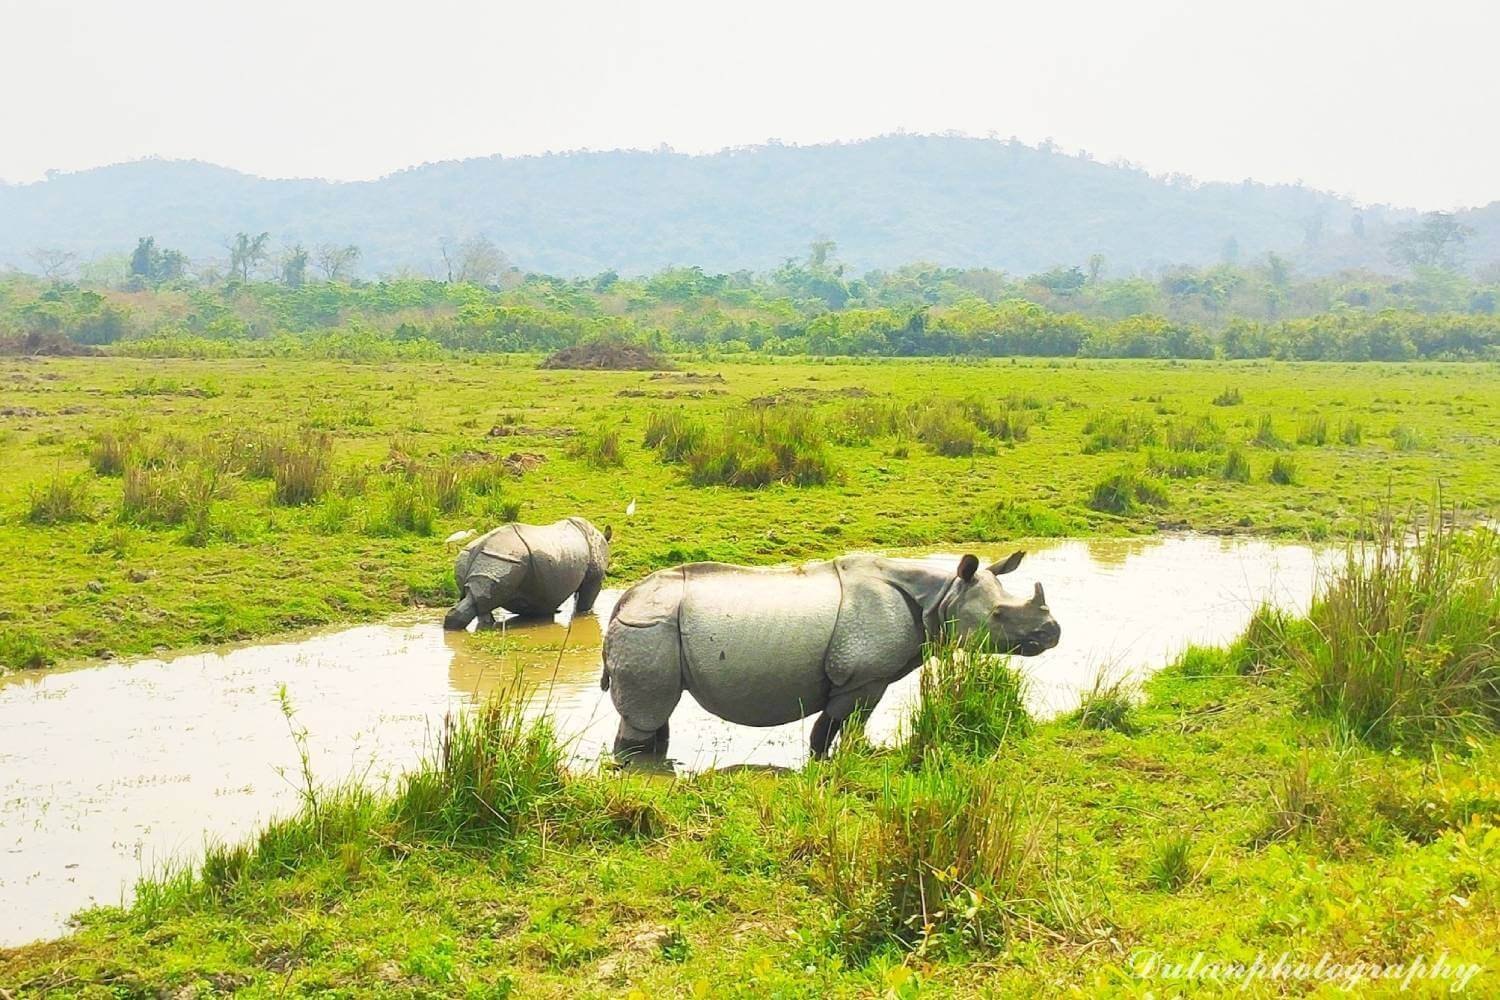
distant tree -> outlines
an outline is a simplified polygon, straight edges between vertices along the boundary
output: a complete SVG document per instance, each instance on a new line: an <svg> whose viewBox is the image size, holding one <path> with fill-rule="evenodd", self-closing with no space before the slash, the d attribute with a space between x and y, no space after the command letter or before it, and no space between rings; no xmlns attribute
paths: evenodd
<svg viewBox="0 0 1500 1000"><path fill-rule="evenodd" d="M1462 265L1465 244L1475 231L1457 220L1450 212L1432 212L1426 214L1420 223L1410 224L1399 229L1389 243L1390 258L1394 262L1412 269L1425 267L1453 271Z"/></svg>
<svg viewBox="0 0 1500 1000"><path fill-rule="evenodd" d="M1222 247L1220 256L1222 262L1229 265L1237 264L1240 252L1240 248L1236 237L1231 234L1226 240Z"/></svg>
<svg viewBox="0 0 1500 1000"><path fill-rule="evenodd" d="M152 235L138 238L138 244L130 258L129 268L132 286L141 287L179 279L185 275L188 263L186 255L179 251L170 249L159 249Z"/></svg>
<svg viewBox="0 0 1500 1000"><path fill-rule="evenodd" d="M477 235L460 242L445 237L439 244L444 263L448 282L482 285L492 284L501 273L509 268L509 261L494 243L485 236Z"/></svg>
<svg viewBox="0 0 1500 1000"><path fill-rule="evenodd" d="M361 255L360 249L353 244L343 245L324 243L319 245L316 251L316 265L326 281L333 282L347 280Z"/></svg>
<svg viewBox="0 0 1500 1000"><path fill-rule="evenodd" d="M30 258L37 266L42 276L53 282L59 282L68 276L72 271L77 259L76 253L53 247L40 247L31 251Z"/></svg>
<svg viewBox="0 0 1500 1000"><path fill-rule="evenodd" d="M1350 229L1351 233L1356 239L1363 240L1366 234L1364 215L1359 212L1355 212L1350 221Z"/></svg>
<svg viewBox="0 0 1500 1000"><path fill-rule="evenodd" d="M253 237L241 231L226 247L230 251L229 272L232 279L236 278L241 282L248 282L252 271L258 268L268 257L269 233L264 232Z"/></svg>
<svg viewBox="0 0 1500 1000"><path fill-rule="evenodd" d="M154 236L139 237L137 246L131 256L130 263L130 274L145 280L153 280L156 272L156 265L160 255L156 248Z"/></svg>
<svg viewBox="0 0 1500 1000"><path fill-rule="evenodd" d="M302 245L298 244L285 251L281 260L281 276L283 284L290 288L300 288L306 283L309 260L309 253Z"/></svg>
<svg viewBox="0 0 1500 1000"><path fill-rule="evenodd" d="M1089 255L1087 263L1088 284L1093 285L1098 284L1101 279L1106 261L1104 255L1097 253Z"/></svg>
<svg viewBox="0 0 1500 1000"><path fill-rule="evenodd" d="M1076 266L1067 268L1057 267L1032 277L1031 282L1046 288L1057 294L1071 294L1083 286L1087 279L1083 271Z"/></svg>

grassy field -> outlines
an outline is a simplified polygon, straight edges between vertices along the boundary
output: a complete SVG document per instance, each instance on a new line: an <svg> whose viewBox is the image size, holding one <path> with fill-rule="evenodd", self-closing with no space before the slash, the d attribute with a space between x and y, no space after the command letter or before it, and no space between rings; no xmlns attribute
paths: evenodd
<svg viewBox="0 0 1500 1000"><path fill-rule="evenodd" d="M300 815L272 827L255 842L212 850L202 870L144 883L134 908L93 910L74 937L0 953L0 985L15 996L791 997L1305 995L1494 995L1500 970L1500 671L1492 646L1500 624L1500 546L1489 540L1442 540L1440 555L1343 575L1304 621L1263 612L1229 649L1194 649L1149 682L1144 698L1101 690L1074 717L1028 725L1004 664L939 651L906 744L883 750L852 740L830 759L787 774L735 771L680 780L631 771L571 776L545 722L527 724L502 701L450 726L441 751L388 796L310 788ZM1393 753L1356 707L1321 699L1333 662L1354 672L1340 691L1367 690L1385 720L1412 723ZM1404 648L1408 664L1426 664L1393 683L1376 668L1375 648ZM1453 731L1423 728L1433 696L1446 704ZM1201 954L1224 978L1176 978ZM1383 621L1376 605L1403 612Z"/></svg>
<svg viewBox="0 0 1500 1000"><path fill-rule="evenodd" d="M1068 719L1028 721L1006 664L938 656L905 742L882 751L850 738L833 759L791 773L727 772L682 779L633 771L570 775L551 732L498 702L451 725L441 752L387 795L309 786L302 810L250 843L213 849L201 869L147 881L131 909L91 911L75 936L0 953L0 996L746 996L1282 995L1400 993L1402 979L1371 980L1371 970L1420 958L1448 972L1406 981L1416 995L1493 995L1500 969L1500 549L1492 533L1439 533L1408 557L1353 560L1303 621L1262 613L1230 649L1192 649L1140 692L1100 688ZM443 537L513 515L541 521L576 512L616 527L615 584L684 558L777 562L861 548L1185 527L1312 536L1367 532L1369 507L1429 498L1437 482L1463 517L1494 512L1500 490L1500 368L1454 365L1415 367L1064 362L705 365L667 375L543 371L517 358L383 367L271 361L157 362L87 359L0 363L0 510L8 570L0 581L0 653L10 666L255 635L302 624L375 617L408 603L446 600L452 552ZM1211 962L1266 963L1257 979L1172 979L1201 952ZM1283 954L1329 978L1273 978Z"/></svg>
<svg viewBox="0 0 1500 1000"><path fill-rule="evenodd" d="M777 563L858 549L1066 534L1144 532L1175 527L1322 537L1354 530L1361 509L1389 492L1398 502L1428 497L1440 481L1447 501L1467 511L1494 512L1500 496L1500 366L1448 364L1422 366L1058 361L1054 362L697 363L678 373L541 371L528 356L366 366L289 360L2 359L0 370L0 541L9 571L0 578L0 668L260 636L302 625L369 619L413 603L445 603L451 591L449 533L519 517L541 522L577 512L616 529L614 583L624 584L653 568L694 558Z"/></svg>

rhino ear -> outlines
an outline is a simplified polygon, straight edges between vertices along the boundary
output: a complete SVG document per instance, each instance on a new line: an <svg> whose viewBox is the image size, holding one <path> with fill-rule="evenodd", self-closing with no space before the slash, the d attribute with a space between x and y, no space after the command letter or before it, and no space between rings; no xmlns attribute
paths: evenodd
<svg viewBox="0 0 1500 1000"><path fill-rule="evenodd" d="M603 536L606 541L609 541L612 537L612 525L607 525L603 531Z"/></svg>
<svg viewBox="0 0 1500 1000"><path fill-rule="evenodd" d="M989 566L989 571L996 576L1007 574L1015 570L1020 564L1026 553L1022 550L1014 553L1005 559Z"/></svg>
<svg viewBox="0 0 1500 1000"><path fill-rule="evenodd" d="M966 554L961 559L958 567L957 574L959 578L966 582L971 582L979 567L979 561L977 557L971 554Z"/></svg>

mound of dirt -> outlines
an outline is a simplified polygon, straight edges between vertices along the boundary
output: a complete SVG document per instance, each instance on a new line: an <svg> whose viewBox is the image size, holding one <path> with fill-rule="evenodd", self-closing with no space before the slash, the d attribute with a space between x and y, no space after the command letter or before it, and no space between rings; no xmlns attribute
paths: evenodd
<svg viewBox="0 0 1500 1000"><path fill-rule="evenodd" d="M668 371L675 367L660 355L639 344L620 339L606 338L577 345L557 351L542 362L540 367L547 369L624 370Z"/></svg>
<svg viewBox="0 0 1500 1000"><path fill-rule="evenodd" d="M27 334L0 334L0 355L31 356L94 356L102 353L98 347L77 343L58 333L39 333L34 332Z"/></svg>

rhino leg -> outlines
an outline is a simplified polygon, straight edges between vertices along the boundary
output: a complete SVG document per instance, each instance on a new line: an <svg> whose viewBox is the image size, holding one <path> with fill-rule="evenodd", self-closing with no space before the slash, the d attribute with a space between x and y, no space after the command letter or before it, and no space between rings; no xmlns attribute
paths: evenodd
<svg viewBox="0 0 1500 1000"><path fill-rule="evenodd" d="M574 614L585 614L590 613L602 587L602 577L596 577L590 574L584 580L576 594L574 609Z"/></svg>
<svg viewBox="0 0 1500 1000"><path fill-rule="evenodd" d="M675 622L668 620L644 627L627 625L617 620L610 622L604 652L611 699L621 719L614 747L616 757L622 759L641 754L661 754L666 751L669 735L668 721L680 700L683 690L679 651Z"/></svg>
<svg viewBox="0 0 1500 1000"><path fill-rule="evenodd" d="M478 628L483 629L492 629L496 627L496 620L492 612L483 612L478 615Z"/></svg>
<svg viewBox="0 0 1500 1000"><path fill-rule="evenodd" d="M865 685L856 689L832 694L823 712L815 722L810 735L810 748L814 759L825 759L835 739L846 720L855 713L866 714L875 707L883 696L888 685L884 681Z"/></svg>

